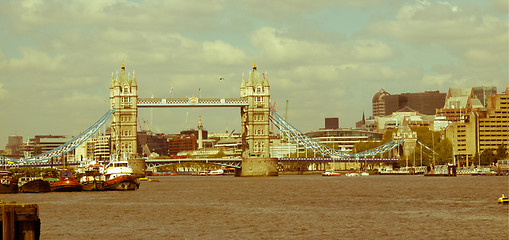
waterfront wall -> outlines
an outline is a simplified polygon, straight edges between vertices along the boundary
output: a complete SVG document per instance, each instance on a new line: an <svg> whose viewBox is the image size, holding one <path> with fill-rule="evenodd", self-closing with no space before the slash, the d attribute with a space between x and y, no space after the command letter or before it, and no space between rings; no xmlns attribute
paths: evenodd
<svg viewBox="0 0 509 240"><path fill-rule="evenodd" d="M240 176L276 176L278 175L277 164L277 159L273 158L244 158L242 161L242 168L240 172Z"/></svg>
<svg viewBox="0 0 509 240"><path fill-rule="evenodd" d="M145 161L144 159L129 159L128 162L129 166L133 169L133 174L134 172L135 177L139 178L141 177L145 177L145 172L146 168Z"/></svg>

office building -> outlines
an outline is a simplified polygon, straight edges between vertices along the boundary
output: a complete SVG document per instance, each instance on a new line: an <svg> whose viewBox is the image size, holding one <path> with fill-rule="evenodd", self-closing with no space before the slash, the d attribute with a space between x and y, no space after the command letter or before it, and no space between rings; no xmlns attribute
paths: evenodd
<svg viewBox="0 0 509 240"><path fill-rule="evenodd" d="M378 116L380 117L389 115L405 107L408 107L422 114L429 115L434 115L437 108L442 108L445 102L446 94L438 91L427 91L420 93L404 93L393 95L382 89L375 94L372 100L373 116Z"/></svg>
<svg viewBox="0 0 509 240"><path fill-rule="evenodd" d="M486 102L487 108L472 108L472 106L467 106L466 115L462 115L461 119L451 124L446 130L446 137L450 139L453 145L453 154L457 163L461 165L479 164L471 161L476 153L480 154L485 150L489 149L494 151L501 145L507 146L509 142L509 88L507 88L504 94L496 94L487 97Z"/></svg>
<svg viewBox="0 0 509 240"><path fill-rule="evenodd" d="M488 86L490 87L484 86L480 86L482 87L476 87L472 88L473 93L485 108L486 106L486 101L489 96L497 94L497 88L494 86Z"/></svg>
<svg viewBox="0 0 509 240"><path fill-rule="evenodd" d="M22 156L22 151L23 137L21 136L9 136L8 138L8 142L5 147L5 155L9 157L13 157L17 158Z"/></svg>
<svg viewBox="0 0 509 240"><path fill-rule="evenodd" d="M445 121L452 122L456 122L461 120L459 119L463 119L474 109L483 108L483 105L475 95L472 88L456 89L450 88L448 91L445 102L442 108L436 109L436 117L445 117Z"/></svg>
<svg viewBox="0 0 509 240"><path fill-rule="evenodd" d="M325 129L338 129L339 127L339 118L325 118Z"/></svg>

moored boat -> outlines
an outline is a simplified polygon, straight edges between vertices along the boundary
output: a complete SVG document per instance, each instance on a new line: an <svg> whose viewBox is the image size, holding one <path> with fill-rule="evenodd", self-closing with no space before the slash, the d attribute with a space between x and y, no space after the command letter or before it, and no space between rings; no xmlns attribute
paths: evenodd
<svg viewBox="0 0 509 240"><path fill-rule="evenodd" d="M323 173L322 172L322 176L341 176L341 173L333 171L327 171Z"/></svg>
<svg viewBox="0 0 509 240"><path fill-rule="evenodd" d="M16 193L18 192L18 188L17 179L14 177L13 177L11 172L7 171L0 171L0 193Z"/></svg>
<svg viewBox="0 0 509 240"><path fill-rule="evenodd" d="M350 177L360 176L360 174L356 172L350 172L346 174L345 175L345 176Z"/></svg>
<svg viewBox="0 0 509 240"><path fill-rule="evenodd" d="M60 176L59 181L54 182L50 183L52 193L53 192L64 192L81 191L83 190L83 186L77 181L76 181L71 172L66 171L62 171Z"/></svg>
<svg viewBox="0 0 509 240"><path fill-rule="evenodd" d="M218 170L213 170L209 171L208 175L211 176L215 176L224 175L224 170L220 169L216 169Z"/></svg>
<svg viewBox="0 0 509 240"><path fill-rule="evenodd" d="M133 169L128 166L128 161L113 161L107 166L106 171L104 175L105 176L104 187L105 190L135 190L139 188L139 183L137 178L133 174Z"/></svg>
<svg viewBox="0 0 509 240"><path fill-rule="evenodd" d="M92 164L84 169L84 173L81 179L80 180L80 184L83 186L83 190L88 191L99 191L104 190L104 187L105 177L103 173L103 169L100 165L96 164Z"/></svg>
<svg viewBox="0 0 509 240"><path fill-rule="evenodd" d="M19 178L18 182L19 192L30 193L50 192L51 191L51 187L49 182L48 181L44 181L42 177L30 177L27 176Z"/></svg>

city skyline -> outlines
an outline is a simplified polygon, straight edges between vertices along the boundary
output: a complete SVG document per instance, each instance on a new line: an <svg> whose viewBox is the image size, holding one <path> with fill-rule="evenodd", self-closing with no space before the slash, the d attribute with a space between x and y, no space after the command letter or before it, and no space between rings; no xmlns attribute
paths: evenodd
<svg viewBox="0 0 509 240"><path fill-rule="evenodd" d="M140 97L239 97L242 74L247 77L255 59L259 72L268 73L271 90L271 98L280 114L284 113L286 99L289 103L288 121L301 131L306 132L323 127L323 118L340 117L340 127L353 127L363 114L371 116L371 98L381 87L391 93L434 91L447 92L448 88L467 88L479 86L495 86L500 94L508 85L508 44L507 1L413 1L393 0L356 2L344 1L296 2L242 1L218 1L212 4L186 1L164 2L124 1L107 2L95 1L0 1L0 27L5 30L0 33L0 107L2 114L0 133L0 150L4 147L10 134L28 138L39 134L76 135L87 128L109 109L109 87L112 72L119 71L123 60L128 72L135 70ZM240 131L240 109L205 109L154 109L153 131L172 133L188 128L197 128L198 116L202 115L204 128L212 132L221 132L225 129ZM151 122L151 110L142 109L139 115L139 126Z"/></svg>

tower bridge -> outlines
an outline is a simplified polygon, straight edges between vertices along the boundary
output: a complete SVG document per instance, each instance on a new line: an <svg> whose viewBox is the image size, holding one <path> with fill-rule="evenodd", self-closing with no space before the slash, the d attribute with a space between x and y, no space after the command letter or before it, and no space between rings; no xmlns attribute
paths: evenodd
<svg viewBox="0 0 509 240"><path fill-rule="evenodd" d="M242 145L242 165L241 176L266 176L277 175L277 160L270 157L269 125L270 101L270 86L266 73L261 79L255 63L247 81L243 77L240 89L240 98L198 98L194 96L187 98L139 98L137 93L138 87L134 71L132 76L126 72L123 62L120 73L112 76L110 87L110 109L114 110L111 120L111 139L112 153L125 155L131 158L137 157L137 141L136 136L138 108L151 107L165 107L169 108L176 107L239 107L241 111Z"/></svg>
<svg viewBox="0 0 509 240"><path fill-rule="evenodd" d="M17 163L30 162L49 162L53 158L61 156L73 150L94 134L110 119L111 129L111 153L117 156L123 156L129 158L137 158L137 124L138 108L171 108L194 107L240 107L241 123L242 151L240 176L270 176L277 175L277 167L278 159L270 157L269 124L273 124L293 142L309 150L328 158L318 159L324 163L332 159L342 160L350 158L366 158L361 161L374 162L387 162L387 161L374 158L402 144L406 140L393 141L363 152L354 154L337 150L324 145L308 137L290 124L270 108L270 86L267 73L260 77L255 63L246 80L242 74L239 98L198 98L194 96L182 98L138 98L138 87L134 70L132 74L126 72L124 62L119 72L113 74L109 88L110 92L110 110L87 130L63 145L49 152L25 159L6 159ZM283 161L301 161L301 159L279 159Z"/></svg>

